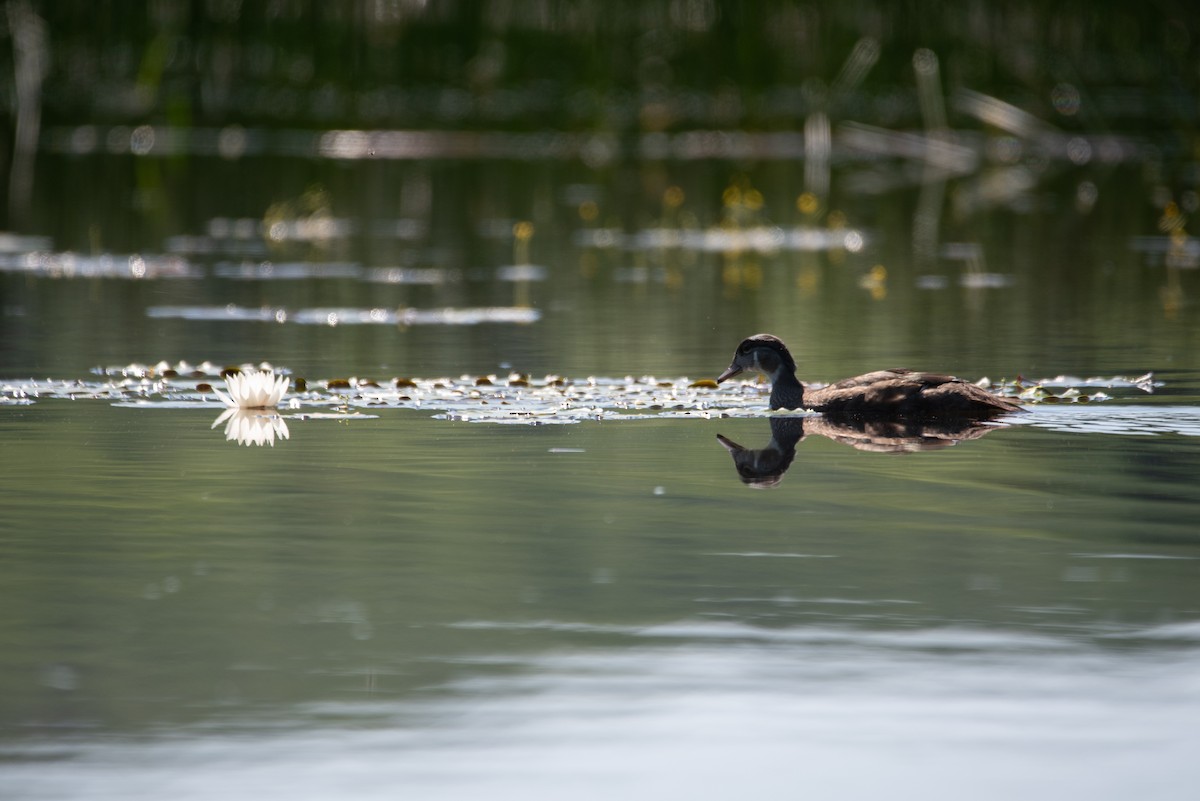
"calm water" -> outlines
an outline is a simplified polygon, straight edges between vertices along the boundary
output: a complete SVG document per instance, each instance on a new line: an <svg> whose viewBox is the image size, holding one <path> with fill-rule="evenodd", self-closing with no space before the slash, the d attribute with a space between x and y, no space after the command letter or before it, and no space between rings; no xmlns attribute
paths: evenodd
<svg viewBox="0 0 1200 801"><path fill-rule="evenodd" d="M292 420L290 439L270 448L241 448L210 428L212 412L114 407L95 401L48 401L4 411L4 659L4 781L14 798L246 797L283 791L294 797L392 796L398 788L426 797L561 795L597 799L619 790L715 797L732 785L767 794L804 784L838 796L874 797L901 782L935 796L1003 797L1035 786L1103 797L1172 797L1195 778L1198 640L1195 417L1163 407L1183 432L1149 436L1059 431L1048 409L1030 415L1048 428L1020 424L941 451L903 455L867 453L815 436L800 443L791 469L774 492L744 487L716 434L760 448L771 436L765 419L631 421L533 427L449 422L399 410L361 421Z"/></svg>
<svg viewBox="0 0 1200 801"><path fill-rule="evenodd" d="M1195 96L1193 23L1108 14L1077 37L1056 11L943 10L919 38L886 6L850 15L764 3L734 17L715 3L644 3L645 15L607 14L607 4L482 4L479 19L388 3L316 20L284 3L260 16L232 5L162 3L138 26L70 5L11 4L18 121L0 272L0 797L27 799L635 798L834 797L1182 799L1198 781L1200 690L1200 340ZM689 387L722 371L740 338L761 330L783 336L812 381L900 365L1081 391L1091 402L1049 402L946 447L946 432L833 431L817 417L771 418L754 387ZM231 441L213 396L196 391L225 365L268 362L309 383L268 448ZM158 361L209 363L203 376L140 379ZM313 57L309 41L318 28L362 58Z"/></svg>

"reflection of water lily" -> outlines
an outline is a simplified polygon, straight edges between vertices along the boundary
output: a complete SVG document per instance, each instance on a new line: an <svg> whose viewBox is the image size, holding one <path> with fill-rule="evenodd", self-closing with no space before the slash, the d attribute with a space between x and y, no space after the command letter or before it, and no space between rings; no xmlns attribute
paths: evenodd
<svg viewBox="0 0 1200 801"><path fill-rule="evenodd" d="M213 389L227 407L239 409L264 409L277 407L288 389L289 379L285 376L277 376L271 371L248 372L234 373L224 376L229 396L217 389Z"/></svg>
<svg viewBox="0 0 1200 801"><path fill-rule="evenodd" d="M229 408L219 415L210 428L214 428L225 422L225 435L227 440L234 441L248 446L252 444L261 446L267 443L273 447L276 437L287 440L291 435L284 420L279 414L267 414L235 408Z"/></svg>

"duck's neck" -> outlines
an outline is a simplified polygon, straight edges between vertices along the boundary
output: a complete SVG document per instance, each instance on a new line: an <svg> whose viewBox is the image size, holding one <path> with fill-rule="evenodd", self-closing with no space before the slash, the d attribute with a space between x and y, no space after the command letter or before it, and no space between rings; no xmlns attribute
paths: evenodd
<svg viewBox="0 0 1200 801"><path fill-rule="evenodd" d="M804 407L804 386L786 366L782 366L771 376L772 386L770 409L798 409Z"/></svg>

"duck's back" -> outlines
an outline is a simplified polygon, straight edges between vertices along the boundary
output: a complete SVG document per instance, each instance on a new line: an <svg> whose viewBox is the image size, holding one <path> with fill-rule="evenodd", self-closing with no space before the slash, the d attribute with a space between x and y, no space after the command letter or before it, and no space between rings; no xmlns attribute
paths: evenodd
<svg viewBox="0 0 1200 801"><path fill-rule="evenodd" d="M976 385L952 376L898 369L873 372L840 381L824 388L805 392L805 407L830 414L841 414L866 417L888 416L931 419L949 417L985 418L1008 412L1021 411L1016 403L993 394Z"/></svg>

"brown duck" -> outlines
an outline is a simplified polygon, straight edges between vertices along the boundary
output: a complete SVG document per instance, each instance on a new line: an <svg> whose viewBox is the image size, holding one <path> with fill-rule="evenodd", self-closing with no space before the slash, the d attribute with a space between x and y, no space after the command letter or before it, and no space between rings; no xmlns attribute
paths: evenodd
<svg viewBox="0 0 1200 801"><path fill-rule="evenodd" d="M770 334L758 334L742 341L736 350L732 363L717 379L718 384L748 370L766 375L772 383L770 409L807 409L831 415L865 418L895 418L918 419L957 418L986 419L1006 413L1023 411L1019 405L969 382L950 376L899 369L877 371L846 379L820 389L808 389L796 378L796 363L782 340Z"/></svg>

